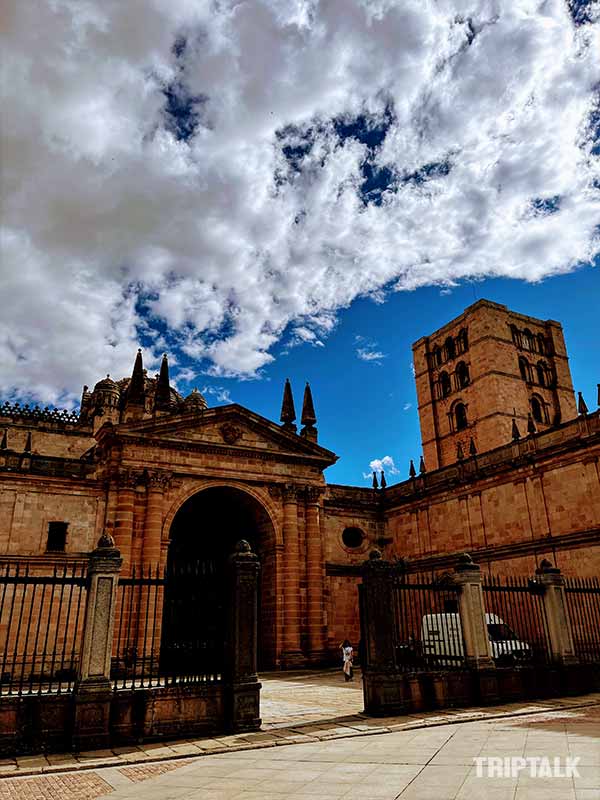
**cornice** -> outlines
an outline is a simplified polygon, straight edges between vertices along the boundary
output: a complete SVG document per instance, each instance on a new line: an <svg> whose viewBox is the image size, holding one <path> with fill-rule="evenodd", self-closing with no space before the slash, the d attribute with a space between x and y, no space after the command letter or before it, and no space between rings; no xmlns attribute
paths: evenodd
<svg viewBox="0 0 600 800"><path fill-rule="evenodd" d="M552 550L580 549L592 545L600 545L600 528L582 531L500 545L495 545L483 548L470 549L469 554L475 563L481 564L501 560L507 560L512 558L542 554ZM406 572L412 573L453 568L463 553L464 549L443 555L428 556L416 559L408 558L404 560ZM362 565L326 562L326 576L337 576L356 577L362 575Z"/></svg>

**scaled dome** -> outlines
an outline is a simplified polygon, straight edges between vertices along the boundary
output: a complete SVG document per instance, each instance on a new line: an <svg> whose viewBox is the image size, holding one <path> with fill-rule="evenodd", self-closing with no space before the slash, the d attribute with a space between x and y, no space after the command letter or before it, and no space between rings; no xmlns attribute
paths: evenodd
<svg viewBox="0 0 600 800"><path fill-rule="evenodd" d="M201 411L207 408L207 403L203 395L199 392L197 388L194 388L190 394L185 399L183 403L184 412Z"/></svg>

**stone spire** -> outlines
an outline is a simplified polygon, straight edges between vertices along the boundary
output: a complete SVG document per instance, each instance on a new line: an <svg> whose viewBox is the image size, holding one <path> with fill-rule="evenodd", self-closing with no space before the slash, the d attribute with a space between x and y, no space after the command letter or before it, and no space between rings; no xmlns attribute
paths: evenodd
<svg viewBox="0 0 600 800"><path fill-rule="evenodd" d="M476 455L477 453L477 449L473 438L471 436L469 444L469 455L472 457Z"/></svg>
<svg viewBox="0 0 600 800"><path fill-rule="evenodd" d="M301 431L301 436L316 441L317 439L317 430L315 426L317 420L311 391L308 381L305 386L301 418L301 423L303 427Z"/></svg>
<svg viewBox="0 0 600 800"><path fill-rule="evenodd" d="M426 472L426 468L423 455L421 455L420 459L419 470L420 474L424 474Z"/></svg>
<svg viewBox="0 0 600 800"><path fill-rule="evenodd" d="M535 434L536 432L536 427L532 416L531 413L528 413L527 428L528 433L531 434Z"/></svg>
<svg viewBox="0 0 600 800"><path fill-rule="evenodd" d="M384 470L381 470L380 485L383 490L387 487L387 482L385 476Z"/></svg>
<svg viewBox="0 0 600 800"><path fill-rule="evenodd" d="M588 409L582 394L582 392L578 392L578 413L583 416L588 415Z"/></svg>
<svg viewBox="0 0 600 800"><path fill-rule="evenodd" d="M464 454L463 450L462 445L459 441L457 447L457 460L461 462L464 458Z"/></svg>
<svg viewBox="0 0 600 800"><path fill-rule="evenodd" d="M141 348L137 352L132 374L127 391L126 402L127 405L145 405L145 386L142 353Z"/></svg>
<svg viewBox="0 0 600 800"><path fill-rule="evenodd" d="M280 421L283 423L282 428L288 432L295 433L297 429L295 424L296 416L292 391L289 379L286 379L284 387L283 398L281 410Z"/></svg>
<svg viewBox="0 0 600 800"><path fill-rule="evenodd" d="M169 373L168 360L166 352L163 356L156 384L154 403L154 411L168 411L170 408L170 403L171 397L170 392Z"/></svg>
<svg viewBox="0 0 600 800"><path fill-rule="evenodd" d="M378 489L379 487L377 476L376 472L374 470L372 474L373 475L372 482L372 488L374 489Z"/></svg>
<svg viewBox="0 0 600 800"><path fill-rule="evenodd" d="M520 438L520 433L515 418L513 418L512 423L512 439L517 442Z"/></svg>
<svg viewBox="0 0 600 800"><path fill-rule="evenodd" d="M414 462L411 458L410 463L409 470L409 474L410 478L415 478L416 476L416 470L414 464Z"/></svg>

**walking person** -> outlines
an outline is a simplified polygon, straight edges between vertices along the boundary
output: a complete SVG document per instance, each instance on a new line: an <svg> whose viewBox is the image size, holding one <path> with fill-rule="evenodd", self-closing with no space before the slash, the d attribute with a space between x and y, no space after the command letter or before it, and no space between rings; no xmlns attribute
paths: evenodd
<svg viewBox="0 0 600 800"><path fill-rule="evenodd" d="M353 649L349 640L346 638L340 646L342 652L344 677L346 682L353 680Z"/></svg>

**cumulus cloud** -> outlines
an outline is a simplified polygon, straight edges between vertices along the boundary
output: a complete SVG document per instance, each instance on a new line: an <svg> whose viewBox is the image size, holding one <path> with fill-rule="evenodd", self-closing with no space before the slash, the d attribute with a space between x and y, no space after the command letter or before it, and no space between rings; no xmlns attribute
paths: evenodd
<svg viewBox="0 0 600 800"><path fill-rule="evenodd" d="M365 479L371 478L374 471L377 472L385 471L386 474L393 475L399 474L399 471L394 462L394 460L391 456L387 455L380 459L374 459L369 462L369 471L362 474Z"/></svg>
<svg viewBox="0 0 600 800"><path fill-rule="evenodd" d="M382 302L387 292L434 284L449 286L462 278L503 275L533 281L568 270L597 253L600 212L599 125L600 46L598 4L544 0L257 0L250 2L191 3L187 0L7 0L4 13L1 176L3 213L1 277L0 379L4 388L50 400L67 397L103 372L127 374L138 341L146 344L149 367L162 348L198 362L198 368L214 375L254 375L272 360L272 347L289 331L293 342L321 343L335 324L336 313L361 295Z"/></svg>

